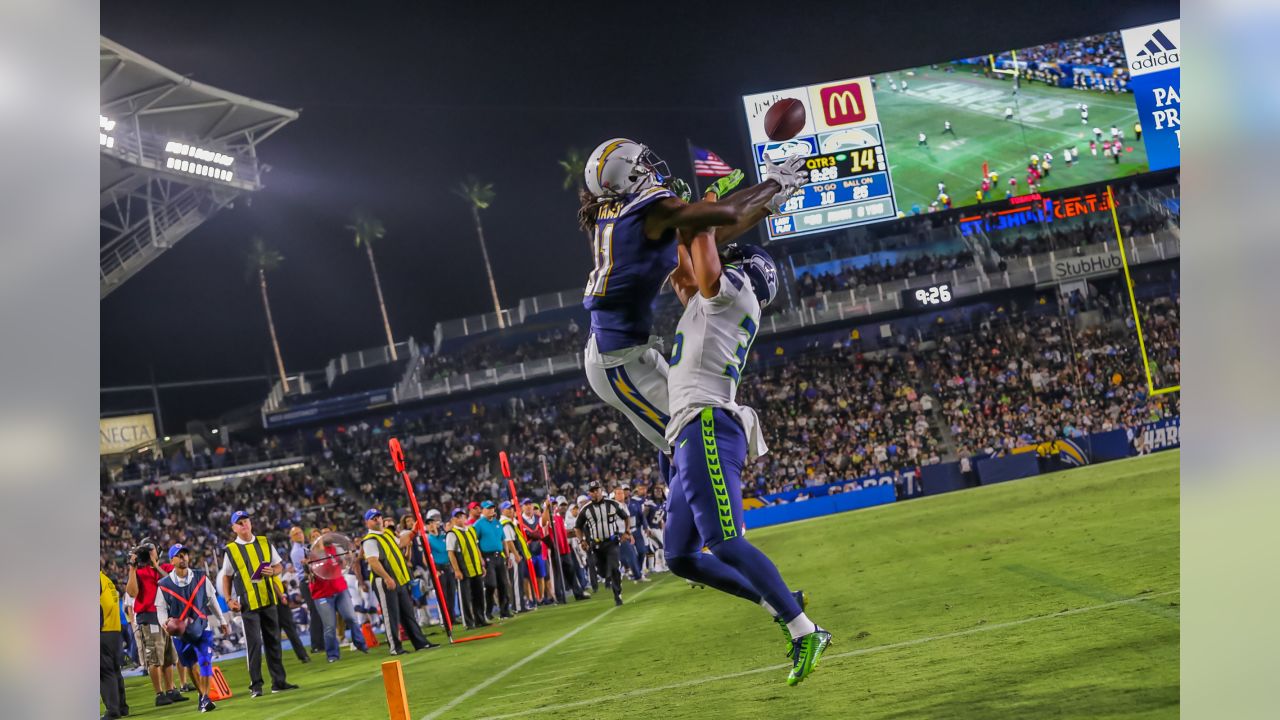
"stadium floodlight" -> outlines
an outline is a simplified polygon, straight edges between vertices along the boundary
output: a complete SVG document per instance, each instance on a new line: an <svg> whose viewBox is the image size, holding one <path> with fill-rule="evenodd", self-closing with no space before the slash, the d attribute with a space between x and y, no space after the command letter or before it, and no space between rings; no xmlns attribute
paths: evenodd
<svg viewBox="0 0 1280 720"><path fill-rule="evenodd" d="M173 157L168 157L164 166L168 169L200 176L213 178L226 182L231 182L235 174L229 170L223 169Z"/></svg>
<svg viewBox="0 0 1280 720"><path fill-rule="evenodd" d="M100 133L100 146L108 148L114 147L114 137L110 136L105 133Z"/></svg>
<svg viewBox="0 0 1280 720"><path fill-rule="evenodd" d="M107 132L111 132L117 123L106 116L100 114L100 130Z"/></svg>
<svg viewBox="0 0 1280 720"><path fill-rule="evenodd" d="M225 166L234 164L235 158L222 153L197 147L178 141L171 140L166 144L165 152L170 154L190 157L207 162L213 162Z"/></svg>

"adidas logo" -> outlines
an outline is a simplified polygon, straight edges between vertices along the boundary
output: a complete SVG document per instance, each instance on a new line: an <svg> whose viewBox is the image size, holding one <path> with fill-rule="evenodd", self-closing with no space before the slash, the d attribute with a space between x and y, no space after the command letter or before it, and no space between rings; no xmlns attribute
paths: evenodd
<svg viewBox="0 0 1280 720"><path fill-rule="evenodd" d="M1138 52L1136 56L1142 56L1153 55L1162 51L1173 51L1178 49L1159 28L1157 29L1148 40L1145 44L1144 49Z"/></svg>
<svg viewBox="0 0 1280 720"><path fill-rule="evenodd" d="M1130 68L1134 70L1153 68L1161 66L1178 64L1180 59L1177 46L1168 38L1162 30L1156 29L1130 62Z"/></svg>

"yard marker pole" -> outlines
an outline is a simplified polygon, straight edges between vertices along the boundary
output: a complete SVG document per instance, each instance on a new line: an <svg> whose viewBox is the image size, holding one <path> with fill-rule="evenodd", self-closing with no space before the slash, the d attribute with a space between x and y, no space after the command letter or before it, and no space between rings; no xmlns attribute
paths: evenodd
<svg viewBox="0 0 1280 720"><path fill-rule="evenodd" d="M442 584L433 558L423 519L410 476L406 470L404 453L400 443L397 438L393 437L389 441L389 449L396 469L402 476L416 519L416 525L415 529L422 539L424 554L428 562L439 605L444 626L450 643L454 642L452 631L452 621L449 610L449 599L445 597Z"/></svg>
<svg viewBox="0 0 1280 720"><path fill-rule="evenodd" d="M505 451L499 451L500 467L503 475L507 482L517 520L514 524L516 531L520 533L525 547L527 547L527 537L523 530L523 519L514 481L511 474L508 457ZM535 598L541 598L535 568L531 556L525 559L529 569L531 588Z"/></svg>
<svg viewBox="0 0 1280 720"><path fill-rule="evenodd" d="M390 660L382 662L381 666L389 713L390 720L411 720L403 674L402 666L399 660Z"/></svg>
<svg viewBox="0 0 1280 720"><path fill-rule="evenodd" d="M548 547L551 554L555 556L555 561L549 575L553 582L553 587L557 590L553 593L553 597L564 597L567 604L566 589L561 558L558 548L555 521L557 508L553 505L550 509L552 541ZM544 454L539 456L547 492L548 501L552 503L552 488L549 476L546 455Z"/></svg>

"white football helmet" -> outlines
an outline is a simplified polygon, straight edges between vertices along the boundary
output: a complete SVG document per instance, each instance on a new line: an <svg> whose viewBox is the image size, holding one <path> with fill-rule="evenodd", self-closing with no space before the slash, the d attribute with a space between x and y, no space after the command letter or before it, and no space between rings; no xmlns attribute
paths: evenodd
<svg viewBox="0 0 1280 720"><path fill-rule="evenodd" d="M651 187L662 185L670 176L666 164L644 145L626 138L613 138L596 147L587 160L584 171L585 188L595 197L630 195Z"/></svg>

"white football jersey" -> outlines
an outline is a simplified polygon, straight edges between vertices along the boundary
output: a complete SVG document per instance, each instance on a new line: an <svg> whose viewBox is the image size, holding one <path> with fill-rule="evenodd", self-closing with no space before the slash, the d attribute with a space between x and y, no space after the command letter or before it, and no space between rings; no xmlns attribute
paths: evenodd
<svg viewBox="0 0 1280 720"><path fill-rule="evenodd" d="M698 292L690 299L679 322L669 362L668 387L671 415L667 428L668 442L674 442L681 429L705 407L721 407L737 415L746 429L751 458L765 453L763 441L754 411L736 404L736 393L749 351L759 328L761 308L748 276L735 265L726 265L722 273L719 292L714 298L705 298Z"/></svg>

